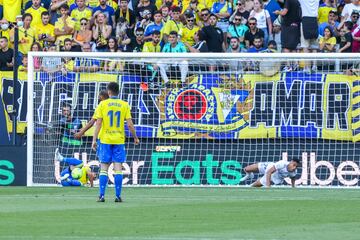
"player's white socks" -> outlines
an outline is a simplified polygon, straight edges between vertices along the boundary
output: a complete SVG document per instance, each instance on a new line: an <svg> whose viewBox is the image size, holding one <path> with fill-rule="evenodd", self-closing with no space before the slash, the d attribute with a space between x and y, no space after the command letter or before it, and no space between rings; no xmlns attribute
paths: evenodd
<svg viewBox="0 0 360 240"><path fill-rule="evenodd" d="M55 158L54 156L55 161L61 161L59 162L63 161L64 158L60 153L58 148L56 148L55 153Z"/></svg>
<svg viewBox="0 0 360 240"><path fill-rule="evenodd" d="M254 176L254 173L251 172L249 173L246 172L245 176L240 179L240 182L248 180L250 178L251 180Z"/></svg>

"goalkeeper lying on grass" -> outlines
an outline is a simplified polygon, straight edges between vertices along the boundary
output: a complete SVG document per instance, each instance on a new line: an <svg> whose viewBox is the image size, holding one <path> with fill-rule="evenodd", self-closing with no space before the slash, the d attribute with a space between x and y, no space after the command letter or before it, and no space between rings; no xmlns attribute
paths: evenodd
<svg viewBox="0 0 360 240"><path fill-rule="evenodd" d="M264 175L256 181L250 186L254 187L261 187L263 186L270 187L272 183L274 185L279 185L283 183L286 177L290 177L292 187L295 187L295 177L297 173L297 169L301 164L299 159L293 158L290 162L282 160L275 163L271 162L262 162L253 164L248 166L244 168L246 175L239 181L244 181L250 178L254 178L254 173L258 173Z"/></svg>
<svg viewBox="0 0 360 240"><path fill-rule="evenodd" d="M55 160L61 162L67 163L69 166L67 167L61 172L60 177L62 186L80 186L87 185L89 184L92 188L93 186L93 182L95 177L95 173L90 170L92 169L88 166L84 166L83 162L81 160L74 158L66 158L61 155L58 148L57 148L55 152Z"/></svg>

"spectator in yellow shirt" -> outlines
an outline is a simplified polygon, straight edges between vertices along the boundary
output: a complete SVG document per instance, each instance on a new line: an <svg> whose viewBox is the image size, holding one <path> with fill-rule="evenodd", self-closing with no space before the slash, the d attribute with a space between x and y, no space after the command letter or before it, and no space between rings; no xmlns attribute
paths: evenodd
<svg viewBox="0 0 360 240"><path fill-rule="evenodd" d="M32 4L31 7L26 10L25 13L27 13L31 14L33 19L32 18L31 27L35 28L37 25L41 24L42 21L41 16L42 13L48 11L43 7L41 5L41 0L32 0Z"/></svg>
<svg viewBox="0 0 360 240"><path fill-rule="evenodd" d="M27 54L30 50L33 42L35 38L35 31L34 29L30 27L32 19L32 15L28 13L26 13L22 16L23 26L24 27L19 27L19 46L20 58L22 54L23 55ZM10 40L13 44L14 42L14 29L12 29L10 35Z"/></svg>
<svg viewBox="0 0 360 240"><path fill-rule="evenodd" d="M54 32L56 37L56 45L61 46L63 46L64 42L65 39L68 38L72 39L72 35L74 34L75 21L72 20L69 16L69 7L67 4L63 4L60 8L61 16L55 24L55 28Z"/></svg>
<svg viewBox="0 0 360 240"><path fill-rule="evenodd" d="M321 37L319 40L319 48L321 52L335 52L335 50L336 38L334 37L330 27L325 27L324 32L324 37Z"/></svg>
<svg viewBox="0 0 360 240"><path fill-rule="evenodd" d="M170 32L174 32L178 33L183 26L183 25L180 19L181 9L180 7L174 7L172 13L172 19L167 21L163 28L163 40L166 44L168 41L168 37L170 33Z"/></svg>
<svg viewBox="0 0 360 240"><path fill-rule="evenodd" d="M49 23L50 19L50 15L49 12L46 11L41 14L42 23L36 26L36 36L35 36L38 40L43 48L47 48L46 49L55 42L54 26Z"/></svg>
<svg viewBox="0 0 360 240"><path fill-rule="evenodd" d="M195 24L195 18L193 14L192 13L190 14L185 14L186 21L186 25L180 29L179 34L181 36L181 40L184 44L185 42L192 46L195 43L194 38L195 33L199 31L199 26L198 28Z"/></svg>
<svg viewBox="0 0 360 240"><path fill-rule="evenodd" d="M152 39L152 41L146 42L144 44L142 52L161 52L160 41L160 36L161 34L159 30L154 30L151 35Z"/></svg>
<svg viewBox="0 0 360 240"><path fill-rule="evenodd" d="M92 10L85 5L85 0L76 0L76 3L77 7L71 11L71 17L75 22L75 30L80 30L80 20L84 18L90 21L90 20L92 16Z"/></svg>

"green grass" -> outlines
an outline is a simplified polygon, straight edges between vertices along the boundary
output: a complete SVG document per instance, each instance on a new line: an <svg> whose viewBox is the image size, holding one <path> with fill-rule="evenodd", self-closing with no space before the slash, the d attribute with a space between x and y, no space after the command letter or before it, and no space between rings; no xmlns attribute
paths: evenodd
<svg viewBox="0 0 360 240"><path fill-rule="evenodd" d="M36 188L2 187L0 191L0 239L47 239L51 240L60 239L288 239L347 239L360 239L360 191L348 189L255 189L233 188L125 188L123 192L124 203L113 203L113 189L108 189L105 203L95 203L98 189L82 188Z"/></svg>

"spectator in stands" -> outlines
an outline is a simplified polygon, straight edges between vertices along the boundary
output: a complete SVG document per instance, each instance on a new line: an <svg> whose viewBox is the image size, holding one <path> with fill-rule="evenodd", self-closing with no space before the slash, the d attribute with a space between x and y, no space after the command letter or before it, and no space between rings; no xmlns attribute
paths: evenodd
<svg viewBox="0 0 360 240"><path fill-rule="evenodd" d="M190 13L186 15L185 14L186 25L181 28L179 32L179 34L181 37L181 42L185 44L186 43L187 43L192 46L195 43L194 38L195 33L199 31L199 26L198 28L195 24L195 16L192 14L194 13Z"/></svg>
<svg viewBox="0 0 360 240"><path fill-rule="evenodd" d="M264 48L263 38L262 38L258 36L254 38L254 45L248 49L248 52L251 53L255 53L262 52L266 50L265 46Z"/></svg>
<svg viewBox="0 0 360 240"><path fill-rule="evenodd" d="M224 52L225 47L224 42L223 33L221 29L217 27L217 16L213 14L211 14L209 18L209 21L210 25L202 28L202 33L206 42L208 46L209 52Z"/></svg>
<svg viewBox="0 0 360 240"><path fill-rule="evenodd" d="M227 37L229 41L231 39L229 38L235 37L239 39L240 46L241 48L245 48L245 34L249 29L246 25L242 23L242 17L240 14L236 14L234 18L233 17L233 21L230 25L227 31Z"/></svg>
<svg viewBox="0 0 360 240"><path fill-rule="evenodd" d="M247 23L248 18L249 20L250 12L246 10L245 9L245 0L237 0L237 2L234 8L233 14L232 15L229 20L231 22L233 22L236 15L240 15L242 18L242 24L246 25Z"/></svg>
<svg viewBox="0 0 360 240"><path fill-rule="evenodd" d="M47 11L45 8L41 6L41 0L32 0L32 4L31 7L26 10L25 13L27 13L31 14L32 18L31 27L34 28L38 25L41 24L42 20L42 13Z"/></svg>
<svg viewBox="0 0 360 240"><path fill-rule="evenodd" d="M278 52L278 47L276 41L272 40L271 39L268 43L268 46L266 52L270 52L268 53L274 52L272 53Z"/></svg>
<svg viewBox="0 0 360 240"><path fill-rule="evenodd" d="M325 27L324 32L324 36L319 39L319 50L322 52L335 52L336 39L333 35L332 31L330 27Z"/></svg>
<svg viewBox="0 0 360 240"><path fill-rule="evenodd" d="M166 44L167 42L168 37L170 33L175 31L177 34L183 26L183 25L180 19L181 10L180 7L175 7L172 11L172 18L168 21L166 23L163 28L163 40Z"/></svg>
<svg viewBox="0 0 360 240"><path fill-rule="evenodd" d="M4 19L0 19L0 37L6 37L9 41L10 37L10 31L11 31L9 22L7 21L9 20ZM9 47L11 47L10 44Z"/></svg>
<svg viewBox="0 0 360 240"><path fill-rule="evenodd" d="M136 16L133 10L129 9L128 4L128 0L120 0L119 17L124 19L127 23L128 24L128 28L133 29L135 25L136 21Z"/></svg>
<svg viewBox="0 0 360 240"><path fill-rule="evenodd" d="M27 72L28 68L28 55L26 54L25 53L22 57L22 61L21 59L22 64L18 67L18 71L23 72Z"/></svg>
<svg viewBox="0 0 360 240"><path fill-rule="evenodd" d="M146 27L145 30L144 36L145 36L144 40L149 40L153 38L153 36L152 35L154 31L161 31L164 25L162 21L162 15L160 11L156 11L154 14L154 22L149 23Z"/></svg>
<svg viewBox="0 0 360 240"><path fill-rule="evenodd" d="M151 35L151 41L145 42L144 46L143 47L143 52L161 52L160 41L160 36L161 34L159 30L154 30Z"/></svg>
<svg viewBox="0 0 360 240"><path fill-rule="evenodd" d="M129 44L131 40L128 36L130 35L131 37L132 33L131 29L128 28L128 24L126 20L124 18L120 17L117 23L116 32L115 36L118 41L118 46L123 49L123 45L124 46Z"/></svg>
<svg viewBox="0 0 360 240"><path fill-rule="evenodd" d="M26 13L22 16L23 26L24 27L19 27L19 55L21 60L22 55L27 54L30 49L33 42L36 34L34 29L31 26L32 17L30 13ZM12 29L10 33L10 40L13 44L14 42L14 30Z"/></svg>
<svg viewBox="0 0 360 240"><path fill-rule="evenodd" d="M245 0L245 10L251 12L249 11L253 10L254 6L254 0Z"/></svg>
<svg viewBox="0 0 360 240"><path fill-rule="evenodd" d="M106 17L106 18L108 21L107 23L113 28L111 29L115 29L116 28L115 13L115 9L108 5L106 0L99 0L99 6L98 6L93 9L93 13L94 17L96 16L98 12L102 12Z"/></svg>
<svg viewBox="0 0 360 240"><path fill-rule="evenodd" d="M277 47L277 51L281 51L282 48L281 43L281 24L279 20L280 18L281 20L281 16L280 16L274 21L273 26L273 28L272 35L269 36L269 40L275 42Z"/></svg>
<svg viewBox="0 0 360 240"><path fill-rule="evenodd" d="M264 31L258 28L257 27L257 22L256 18L252 17L253 18L249 18L248 22L249 30L247 30L244 37L245 43L247 49L254 46L254 41L255 37L259 37L264 39L265 33L264 35Z"/></svg>
<svg viewBox="0 0 360 240"><path fill-rule="evenodd" d="M63 47L60 48L60 50L67 52L75 52L76 50L77 49L73 47L73 43L71 39L70 38L66 38L64 41L64 43Z"/></svg>
<svg viewBox="0 0 360 240"><path fill-rule="evenodd" d="M98 13L94 16L95 20L94 21L94 25L92 29L92 36L95 42L95 47L96 51L102 51L100 52L106 51L107 46L107 42L111 34L112 30L112 26L108 24L107 25L107 20L106 15L102 12L96 12Z"/></svg>
<svg viewBox="0 0 360 240"><path fill-rule="evenodd" d="M320 5L318 11L318 21L319 25L328 21L328 15L329 15L331 11L336 13L337 15L337 11L336 2L332 0L325 0L322 2L324 3Z"/></svg>
<svg viewBox="0 0 360 240"><path fill-rule="evenodd" d="M141 28L136 29L135 32L135 37L131 37L130 39L130 43L126 45L125 44L124 51L129 52L142 52L143 47L144 43L144 29L140 27Z"/></svg>
<svg viewBox="0 0 360 240"><path fill-rule="evenodd" d="M89 43L92 39L93 34L91 30L89 28L89 20L86 18L82 18L80 21L80 29L75 31L73 40L76 45L77 45L81 48L84 43Z"/></svg>
<svg viewBox="0 0 360 240"><path fill-rule="evenodd" d="M75 59L75 63L74 70L76 72L95 72L99 70L100 68L100 64L99 60L87 58L83 58L79 57ZM91 52L91 45L88 43L84 43L82 47L82 51L85 52Z"/></svg>
<svg viewBox="0 0 360 240"><path fill-rule="evenodd" d="M360 12L360 0L352 0L352 2L345 5L343 9L341 14L342 18L342 20L345 19L345 21L351 21L351 14L354 12ZM358 17L357 23L358 25L360 24L360 20Z"/></svg>
<svg viewBox="0 0 360 240"><path fill-rule="evenodd" d="M352 44L353 40L351 32L352 24L349 23L351 22L346 22L343 27L340 31L340 35L338 38L339 48L338 52L352 52Z"/></svg>
<svg viewBox="0 0 360 240"><path fill-rule="evenodd" d="M50 45L54 44L55 40L54 26L48 22L50 22L50 16L49 12L46 11L41 14L41 19L42 23L36 26L36 34L35 36L43 48L47 49Z"/></svg>
<svg viewBox="0 0 360 240"><path fill-rule="evenodd" d="M171 63L173 64L160 63L158 64L160 69L160 73L163 80L166 85L169 81L169 79L166 72L170 66L177 67L179 67L181 76L181 81L184 86L188 70L188 62L184 60L181 61L175 61ZM178 35L176 31L171 31L173 32L170 32L168 37L168 41L164 46L162 50L162 52L173 53L182 53L187 52L187 50L184 44L178 41Z"/></svg>
<svg viewBox="0 0 360 240"><path fill-rule="evenodd" d="M41 66L41 58L39 57L33 57L33 63L35 72L36 71L40 70ZM42 48L39 42L33 42L32 46L31 47L31 51L36 52L42 51Z"/></svg>
<svg viewBox="0 0 360 240"><path fill-rule="evenodd" d="M335 21L337 12L332 10L330 10L330 12L328 14L328 21L323 23L319 25L318 32L320 36L323 36L323 34L325 27L330 27L335 36L338 36L338 32L339 22Z"/></svg>
<svg viewBox="0 0 360 240"><path fill-rule="evenodd" d="M214 13L217 17L217 27L221 29L223 33L223 36L225 47L227 47L227 40L226 42L227 36L227 32L229 25L229 19L232 13L232 8L231 3L230 3L226 0L217 0L213 5L211 11L213 15Z"/></svg>
<svg viewBox="0 0 360 240"><path fill-rule="evenodd" d="M187 12L191 12L194 14L196 22L199 23L201 20L201 10L205 8L206 8L206 4L205 6L204 3L200 3L199 0L190 0L187 6L187 0L186 2L184 1L182 2L183 6L182 5L184 14L185 13Z"/></svg>
<svg viewBox="0 0 360 240"><path fill-rule="evenodd" d="M142 20L137 22L135 25L135 30L140 27L144 29L152 22L151 19L152 19L152 15L151 11L146 9L142 12L143 16Z"/></svg>
<svg viewBox="0 0 360 240"><path fill-rule="evenodd" d="M13 1L6 0L1 1L1 2L3 6L3 18L1 19L5 19L9 22L15 22L17 16L19 16L22 12L22 0L11 0Z"/></svg>
<svg viewBox="0 0 360 240"><path fill-rule="evenodd" d="M169 19L170 21L169 11L170 13L169 7L165 6L162 6L160 10L162 14L162 20L165 26L165 24Z"/></svg>
<svg viewBox="0 0 360 240"><path fill-rule="evenodd" d="M12 71L13 69L14 58L13 57L13 49L10 49L8 39L5 37L0 37L0 50L1 48L0 55L0 71Z"/></svg>
<svg viewBox="0 0 360 240"><path fill-rule="evenodd" d="M351 21L353 24L353 29L354 29L359 25L358 23L360 14L359 11L353 11L351 14L351 18L350 16Z"/></svg>
<svg viewBox="0 0 360 240"><path fill-rule="evenodd" d="M282 17L281 26L281 42L282 48L284 52L295 52L298 44L300 41L300 32L301 12L301 8L300 3L296 0L286 0L283 10L279 11L275 11L275 15L279 15ZM290 66L289 69L290 71Z"/></svg>
<svg viewBox="0 0 360 240"><path fill-rule="evenodd" d="M63 4L67 4L67 0L52 0L50 6L49 10L50 16L50 24L55 25L55 24L60 16L61 18L60 8Z"/></svg>
<svg viewBox="0 0 360 240"><path fill-rule="evenodd" d="M357 53L359 53L360 51L360 25L359 25L353 30L352 35L353 37L352 52Z"/></svg>
<svg viewBox="0 0 360 240"><path fill-rule="evenodd" d="M209 52L208 47L203 35L203 32L200 30L194 34L194 40L195 44L192 46L191 47L188 43L184 43L187 48L188 48L190 52L197 52L195 53L202 52Z"/></svg>
<svg viewBox="0 0 360 240"><path fill-rule="evenodd" d="M41 70L48 73L54 73L61 70L62 66L61 58L59 57L44 57L42 60ZM54 52L56 51L56 47L54 44L50 46L48 50L50 52Z"/></svg>
<svg viewBox="0 0 360 240"><path fill-rule="evenodd" d="M241 52L241 50L239 38L235 37L231 37L230 40L229 46L226 52L229 53L237 53Z"/></svg>
<svg viewBox="0 0 360 240"><path fill-rule="evenodd" d="M104 64L104 71L111 71L109 72L116 71L122 71L124 70L124 66L122 62L118 60L106 60ZM118 46L116 38L112 37L110 37L108 41L108 45L107 50L109 52L113 52L113 53L122 51L118 48Z"/></svg>
<svg viewBox="0 0 360 240"><path fill-rule="evenodd" d="M144 17L144 12L145 10L149 11L152 16L154 16L153 15L157 9L155 5L156 4L151 3L151 1L149 0L140 0L138 5L137 8L136 15L140 22Z"/></svg>
<svg viewBox="0 0 360 240"><path fill-rule="evenodd" d="M71 12L71 17L75 22L75 30L78 31L81 29L81 25L80 23L84 18L90 21L92 17L92 10L86 6L85 1L86 0L76 0L76 6Z"/></svg>
<svg viewBox="0 0 360 240"><path fill-rule="evenodd" d="M55 28L54 31L56 38L55 44L59 46L63 46L64 45L64 41L67 37L68 38L72 39L72 36L74 32L75 22L69 16L69 7L67 4L63 4L60 8L61 16L57 21L55 24Z"/></svg>
<svg viewBox="0 0 360 240"><path fill-rule="evenodd" d="M250 18L256 18L257 22L257 28L261 29L264 33L264 40L263 42L266 47L269 39L269 34L272 35L272 24L269 12L263 8L263 4L262 0L254 0L254 8L250 13L249 19Z"/></svg>
<svg viewBox="0 0 360 240"><path fill-rule="evenodd" d="M209 20L210 14L210 10L206 8L204 9L202 9L201 12L200 17L201 15L201 21L198 23L199 27L203 27L208 26L210 25Z"/></svg>

